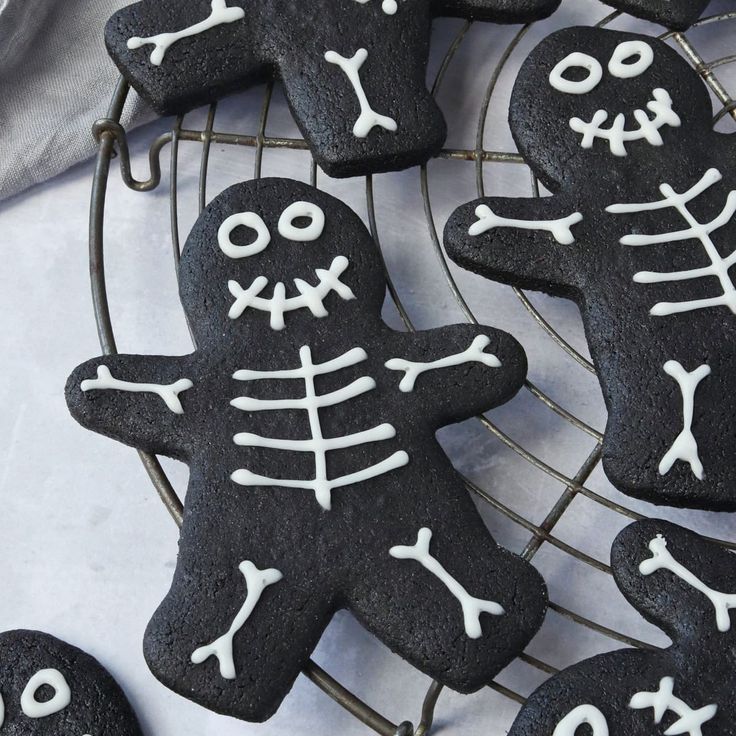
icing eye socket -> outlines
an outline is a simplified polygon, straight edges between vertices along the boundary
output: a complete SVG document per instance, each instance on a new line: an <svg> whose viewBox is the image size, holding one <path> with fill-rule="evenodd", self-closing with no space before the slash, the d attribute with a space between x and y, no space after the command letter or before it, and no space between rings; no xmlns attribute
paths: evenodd
<svg viewBox="0 0 736 736"><path fill-rule="evenodd" d="M601 64L592 56L579 52L573 52L563 59L554 67L549 76L549 82L551 86L561 92L568 94L585 94L593 90L601 81L603 74ZM563 74L574 69L579 69L587 73L584 78L577 80L566 78Z"/></svg>
<svg viewBox="0 0 736 736"><path fill-rule="evenodd" d="M56 669L44 669L36 673L29 681L21 696L21 707L23 712L27 717L35 719L44 718L64 710L71 703L71 692L65 677ZM37 692L45 685L54 690L52 698L42 702L36 699Z"/></svg>
<svg viewBox="0 0 736 736"><path fill-rule="evenodd" d="M310 242L316 240L322 235L325 224L325 216L323 210L315 204L303 201L297 201L285 209L279 220L278 227L279 234L286 239L297 242ZM303 227L298 227L294 224L296 220L302 218L308 218L311 222Z"/></svg>
<svg viewBox="0 0 736 736"><path fill-rule="evenodd" d="M267 248L271 240L271 235L263 219L257 214L253 212L242 212L230 216L223 222L218 231L218 244L223 253L233 259L245 258L259 253ZM255 242L245 245L238 245L232 242L232 232L239 227L245 227L253 229L256 234Z"/></svg>
<svg viewBox="0 0 736 736"><path fill-rule="evenodd" d="M654 54L650 45L643 41L636 40L623 42L616 47L607 67L611 75L623 79L632 78L640 75L650 67L654 59ZM628 61L636 56L634 61Z"/></svg>

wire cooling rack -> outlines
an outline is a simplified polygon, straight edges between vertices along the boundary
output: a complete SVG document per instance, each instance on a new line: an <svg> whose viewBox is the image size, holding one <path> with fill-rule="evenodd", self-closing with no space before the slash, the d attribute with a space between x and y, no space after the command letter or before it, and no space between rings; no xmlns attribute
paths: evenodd
<svg viewBox="0 0 736 736"><path fill-rule="evenodd" d="M124 183L133 190L148 192L158 187L162 180L161 163L165 147L170 147L169 167L171 235L175 267L181 251L180 220L180 144L193 142L201 146L197 195L200 212L206 205L212 146L244 146L255 150L253 177L260 177L265 149L309 150L302 139L266 135L274 85L265 85L259 124L253 131L222 131L217 128L217 105L210 106L203 126L186 126L184 117L177 118L171 130L154 139L149 151L150 177L144 181L133 178L127 134L119 122L130 89L123 79L117 84L107 117L96 122L93 129L99 147L92 192L90 222L90 270L95 315L103 353L116 353L116 345L107 295L104 260L104 230L108 181L112 160L117 156ZM600 464L602 433L528 380L525 387L539 411L552 411L594 448L574 472L564 472L536 455L521 441L484 416L478 417L482 429L552 481L556 491L554 502L541 520L533 521L531 515L499 500L485 486L465 477L469 490L503 522L528 536L521 555L532 561L546 545L588 570L610 575L610 567L556 533L576 498L583 497L599 507L620 516L622 522L642 518L642 514L624 503L592 489L589 480ZM668 32L659 36L679 49L708 86L719 106L713 125L722 124L729 116L736 122L736 104L722 73L725 67L736 64L736 10L704 17L688 33ZM426 693L417 726L407 720L397 725L365 703L311 660L303 674L366 726L384 736L428 736L442 686L434 681ZM498 83L514 52L532 27L508 29L507 44L491 74L478 110L475 146L468 149L444 149L438 158L472 163L478 196L484 196L484 169L491 164L525 165L517 152L488 150L484 145L486 123ZM417 169L429 236L429 245L437 258L446 288L468 321L478 322L445 257L434 216L427 165ZM552 599L549 610L569 623L575 635L593 632L612 644L655 649L655 645L600 623ZM538 327L538 340L549 339L585 372L596 373L592 364L552 323L522 290L513 290ZM158 494L176 523L181 525L183 504L156 456L140 452L140 458ZM729 24L729 40L734 52L706 62L708 49L693 40L697 30L714 23ZM473 23L465 22L452 39L437 70L431 91L437 94ZM380 244L373 178L365 179L365 200L371 232ZM553 665L526 651L519 660L537 672L536 682L558 671ZM414 330L414 324L387 270L390 297L406 329ZM524 695L498 680L489 685L502 697L523 705ZM606 16L597 25L608 26L623 18L617 11ZM318 184L318 169L312 160L310 174L312 185ZM531 192L540 196L540 185L530 173ZM734 541L720 540L725 547L736 549Z"/></svg>

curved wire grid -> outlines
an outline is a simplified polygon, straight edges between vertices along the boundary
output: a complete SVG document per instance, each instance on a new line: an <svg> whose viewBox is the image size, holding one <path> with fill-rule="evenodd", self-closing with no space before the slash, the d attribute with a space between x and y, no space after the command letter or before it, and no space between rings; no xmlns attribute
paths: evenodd
<svg viewBox="0 0 736 736"><path fill-rule="evenodd" d="M107 187L112 159L118 157L122 179L129 188L142 192L154 190L161 182L161 159L165 148L170 145L170 223L174 265L178 268L181 246L179 218L179 154L181 142L201 143L198 195L199 211L206 207L210 151L214 144L255 148L254 178L260 178L264 149L309 150L302 139L266 136L266 130L274 85L266 84L257 131L248 134L215 130L217 104L211 105L202 129L185 128L183 115L177 118L171 130L154 139L149 151L150 178L141 182L133 177L127 135L119 121L130 90L122 78L115 89L107 118L97 121L92 129L99 145L91 199L89 242L93 303L101 347L105 354L117 352L107 295L104 260L104 229ZM550 410L595 443L593 449L574 473L565 473L540 459L484 415L476 418L487 432L563 488L543 520L537 524L492 496L490 492L469 478L463 478L469 490L506 520L530 534L521 556L530 561L547 544L594 570L610 575L611 567L553 534L555 529L578 494L630 521L642 518L641 514L628 506L608 498L585 485L600 463L603 434L527 380L526 389L542 409ZM428 736L442 685L432 682L425 696L417 726L407 720L397 725L366 704L311 660L303 673L323 691L372 730L384 736ZM490 163L525 165L517 152L487 150L483 144L487 116L497 84L511 56L530 28L528 24L513 34L490 77L479 110L475 144L473 149L443 149L440 158L473 162L478 196L484 196L484 167ZM659 37L676 45L707 84L720 106L714 118L714 125L730 114L736 121L736 102L715 70L736 62L736 53L707 62L691 39L691 33L667 32ZM445 255L434 220L427 165L419 168L420 186L430 241L446 286L466 320L479 323L455 279ZM654 645L597 622L552 600L549 609L577 626L627 646L656 649ZM543 333L576 364L594 375L595 367L558 332L521 289L512 290ZM181 526L183 504L155 455L138 452L142 462L160 498L176 523ZM448 69L473 23L469 20L462 25L446 51L432 85L433 95L438 93ZM370 230L377 243L381 244L372 177L365 178L365 196ZM416 329L386 268L389 295L407 331ZM519 659L545 676L558 672L556 667L526 652ZM736 43L736 11L704 17L693 28L719 22L733 24ZM495 680L488 686L513 702L524 704L524 696ZM607 26L622 15L613 11L596 25ZM535 196L541 195L538 181L530 174L530 188ZM317 186L317 167L312 160L310 170L311 184ZM736 550L736 541L717 540L729 549Z"/></svg>

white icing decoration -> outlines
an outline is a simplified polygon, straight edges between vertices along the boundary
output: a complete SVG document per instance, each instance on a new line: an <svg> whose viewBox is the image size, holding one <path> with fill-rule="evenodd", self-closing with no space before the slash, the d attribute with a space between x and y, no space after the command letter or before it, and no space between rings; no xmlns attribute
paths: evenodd
<svg viewBox="0 0 736 736"><path fill-rule="evenodd" d="M157 66L161 65L168 50L173 44L182 39L197 35L219 25L235 22L245 17L245 11L240 7L226 7L226 0L211 0L211 12L208 18L198 23L176 32L167 32L144 38L138 37L132 37L127 42L128 49L133 50L140 48L145 45L154 45L154 49L151 54L150 59L151 64Z"/></svg>
<svg viewBox="0 0 736 736"><path fill-rule="evenodd" d="M540 230L550 232L556 241L564 245L574 244L575 240L570 228L583 220L583 214L576 212L564 218L543 221L535 220L523 220L503 217L494 213L488 205L482 204L476 208L475 213L479 220L471 225L468 232L472 236L476 236L498 227L507 228L516 228L530 230Z"/></svg>
<svg viewBox="0 0 736 736"><path fill-rule="evenodd" d="M609 730L607 720L598 708L589 704L585 704L579 706L573 710L559 722L553 733L553 736L576 736L578 729L581 725L586 724L590 726L592 730L592 736L609 736Z"/></svg>
<svg viewBox="0 0 736 736"><path fill-rule="evenodd" d="M271 240L271 235L264 221L256 212L243 212L234 214L225 219L218 230L218 244L223 253L234 260L258 254L267 248ZM256 231L256 240L251 244L240 246L231 242L231 234L239 226L251 228Z"/></svg>
<svg viewBox="0 0 736 736"><path fill-rule="evenodd" d="M327 51L324 58L328 63L338 65L345 74L353 87L359 102L361 112L353 127L353 134L359 138L366 138L374 127L380 127L394 133L398 128L396 121L390 117L378 114L372 108L368 100L360 78L360 70L368 55L366 48L361 48L349 59L334 51Z"/></svg>
<svg viewBox="0 0 736 736"><path fill-rule="evenodd" d="M294 242L309 242L317 240L322 235L325 224L325 216L323 210L318 206L312 203L302 201L298 201L286 208L279 219L278 230L281 236ZM311 219L311 223L305 228L294 227L293 221L301 217L307 217Z"/></svg>
<svg viewBox="0 0 736 736"><path fill-rule="evenodd" d="M682 124L679 117L672 109L672 100L668 92L660 87L653 90L653 99L647 103L647 109L653 113L654 117L650 119L647 112L638 108L632 112L639 127L632 130L625 130L626 120L624 113L618 114L609 128L600 127L608 120L609 113L601 109L595 112L590 122L586 122L577 117L572 118L569 123L571 129L582 136L580 144L583 149L590 149L596 139L608 140L611 154L622 157L627 155L625 143L634 141L645 140L653 146L662 146L664 142L659 129L665 126L678 127Z"/></svg>
<svg viewBox="0 0 736 736"><path fill-rule="evenodd" d="M348 258L339 255L333 261L329 269L316 269L315 273L320 281L314 287L301 279L293 279L300 296L286 297L284 282L278 282L274 287L273 295L270 299L259 296L268 284L268 279L262 275L256 278L248 289L243 289L237 281L232 280L228 282L228 288L235 301L228 312L230 319L238 319L247 308L270 312L270 327L275 330L283 330L285 326L284 313L307 307L315 317L321 318L329 315L323 303L325 298L334 290L343 300L351 300L356 298L351 289L339 279L349 265Z"/></svg>
<svg viewBox="0 0 736 736"><path fill-rule="evenodd" d="M397 13L398 7L396 0L382 0L382 11L387 15L393 15ZM355 0L361 4L366 4L370 0Z"/></svg>
<svg viewBox="0 0 736 736"><path fill-rule="evenodd" d="M621 244L631 246L648 246L692 239L700 242L712 265L684 271L666 273L654 272L640 272L634 275L634 282L645 284L684 281L711 276L717 276L724 294L717 297L679 302L659 302L649 312L654 316L664 316L717 306L726 306L736 315L736 288L729 274L729 269L736 264L736 249L726 258L721 256L711 237L712 233L730 222L736 212L736 190L729 191L723 211L709 223L700 223L688 208L688 204L723 178L715 167L707 170L699 182L685 192L677 193L668 183L661 184L659 188L665 199L648 203L614 204L607 207L606 211L615 214L624 214L674 208L690 226L685 230L653 235L629 234L620 239Z"/></svg>
<svg viewBox="0 0 736 736"><path fill-rule="evenodd" d="M585 94L591 91L600 83L603 73L601 65L593 56L579 52L573 52L560 61L552 70L549 76L549 82L551 86L561 92L568 94ZM577 81L569 80L563 77L564 72L575 67L582 68L588 70L588 75L585 79Z"/></svg>
<svg viewBox="0 0 736 736"><path fill-rule="evenodd" d="M79 386L83 392L94 390L117 390L136 393L153 393L159 396L173 413L183 414L184 410L178 395L194 386L193 382L188 379L180 379L172 384L164 385L149 383L139 383L124 381L113 377L109 369L104 365L100 365L97 370L97 378L83 380Z"/></svg>
<svg viewBox="0 0 736 736"><path fill-rule="evenodd" d="M629 704L632 709L654 709L653 718L656 725L660 724L665 714L670 710L680 718L664 732L665 736L676 736L682 734L688 734L688 736L703 736L701 726L715 717L717 710L717 705L708 705L697 710L690 708L685 702L674 695L674 686L675 682L673 677L663 677L659 684L658 692L639 692L634 695Z"/></svg>
<svg viewBox="0 0 736 736"><path fill-rule="evenodd" d="M493 368L501 367L501 362L495 355L482 352L490 343L490 339L484 335L479 335L472 342L469 348L462 352L455 354L430 362L414 362L398 358L392 358L385 363L386 369L398 371L404 371L405 375L400 382L399 387L402 392L410 392L414 390L417 377L424 372L471 362L478 362Z"/></svg>
<svg viewBox="0 0 736 736"><path fill-rule="evenodd" d="M736 608L736 594L725 594L709 587L693 573L676 560L667 548L667 541L662 535L658 535L647 545L653 556L644 560L640 565L639 569L642 575L648 576L661 569L666 569L670 571L689 585L706 596L714 606L716 613L716 621L718 630L723 633L730 631L731 623L729 611Z"/></svg>
<svg viewBox="0 0 736 736"><path fill-rule="evenodd" d="M43 669L31 677L21 696L21 709L27 717L35 719L44 718L64 710L71 703L71 691L67 682L62 673L55 669ZM43 686L50 686L54 691L54 695L50 700L42 702L36 701L35 694Z"/></svg>
<svg viewBox="0 0 736 736"><path fill-rule="evenodd" d="M383 461L351 474L328 480L326 453L332 450L352 447L393 438L396 434L394 427L385 423L367 430L335 438L324 438L320 418L320 409L341 404L376 388L375 380L367 376L362 376L343 388L326 394L317 394L314 377L330 374L365 361L368 356L362 348L355 348L332 360L321 364L313 364L310 347L304 345L300 350L300 367L292 370L264 371L242 370L236 372L232 378L240 381L283 379L302 379L305 386L305 398L266 400L242 396L231 401L232 406L247 412L287 410L302 410L308 412L311 436L308 440L291 440L263 437L249 433L235 434L234 441L237 445L314 453L315 479L278 479L257 475L246 469L238 469L230 476L234 482L246 486L268 486L312 490L318 503L326 510L331 510L331 494L334 489L366 481L408 464L410 458L405 451L397 451Z"/></svg>
<svg viewBox="0 0 736 736"><path fill-rule="evenodd" d="M654 59L654 52L649 44L640 40L622 42L617 46L609 62L608 67L609 73L615 77L623 79L627 79L636 77L640 75L650 67ZM639 57L634 63L625 63L625 60L633 56Z"/></svg>
<svg viewBox="0 0 736 736"><path fill-rule="evenodd" d="M476 639L482 637L482 631L480 621L480 614L484 612L496 616L505 615L505 610L501 605L493 601L484 600L471 596L467 591L453 576L448 573L438 560L431 555L429 549L432 533L429 528L424 527L419 530L416 544L412 546L394 546L389 550L389 554L396 559L411 559L416 561L439 579L459 602L463 613L465 633L470 639Z"/></svg>
<svg viewBox="0 0 736 736"><path fill-rule="evenodd" d="M658 470L660 475L666 475L671 469L676 461L680 460L689 463L693 473L699 480L703 479L704 471L703 466L698 454L698 446L692 431L695 393L700 382L711 373L710 366L703 364L690 373L677 361L671 360L666 362L663 368L665 372L676 380L682 393L683 409L683 429L661 461Z"/></svg>
<svg viewBox="0 0 736 736"><path fill-rule="evenodd" d="M206 661L209 657L214 656L218 659L221 676L226 679L236 679L236 671L233 654L233 644L234 636L240 631L251 615L266 588L280 581L284 577L279 570L273 568L261 570L250 561L244 561L238 566L246 581L247 593L244 603L236 616L227 632L210 644L197 648L191 656L191 663L200 664Z"/></svg>
<svg viewBox="0 0 736 736"><path fill-rule="evenodd" d="M5 707L3 698L1 692L0 695L0 727L1 729L4 723L5 713Z"/></svg>

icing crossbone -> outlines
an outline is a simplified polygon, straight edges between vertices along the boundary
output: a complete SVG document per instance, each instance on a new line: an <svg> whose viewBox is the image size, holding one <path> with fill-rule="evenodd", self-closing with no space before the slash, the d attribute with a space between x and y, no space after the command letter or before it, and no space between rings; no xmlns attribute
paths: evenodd
<svg viewBox="0 0 736 736"><path fill-rule="evenodd" d="M662 569L667 569L692 587L705 595L713 604L716 614L716 621L718 630L723 633L730 631L731 627L730 610L736 609L736 594L726 594L715 590L708 586L692 572L676 560L667 548L667 541L663 535L659 535L649 543L649 548L652 553L652 557L645 560L641 563L639 568L642 575L648 576Z"/></svg>
<svg viewBox="0 0 736 736"><path fill-rule="evenodd" d="M335 611L346 606L391 648L447 685L465 691L480 688L521 650L541 623L546 600L540 577L527 562L495 546L458 476L434 439L440 426L475 415L509 399L523 384L527 361L516 340L487 326L464 325L407 333L393 331L380 319L386 285L380 252L358 215L326 193L290 179L264 179L236 185L214 199L196 222L182 254L179 278L182 301L197 348L189 355L176 357L129 355L104 356L79 367L67 385L70 409L83 424L135 446L187 462L191 469L174 584L147 629L143 650L154 674L172 689L210 708L251 721L270 716L299 673ZM194 385L181 397L185 413L170 412L157 392L133 397L124 389L81 386L102 364L119 380L128 376L158 387L184 374ZM396 562L388 549L427 525L410 553L422 566ZM257 302L266 282L296 284L296 293ZM410 630L433 632L419 657L414 643L395 626L402 619ZM228 282L256 285L234 315ZM398 594L419 577L423 604L405 606ZM462 570L475 592L493 590L497 602L471 597L450 571ZM443 544L440 565L429 551L429 528ZM439 619L452 619L457 626L434 629ZM247 582L245 598L238 568ZM331 272L315 267L332 263Z"/></svg>
<svg viewBox="0 0 736 736"><path fill-rule="evenodd" d="M674 713L680 718L665 731L665 736L676 736L680 734L688 734L688 736L703 736L702 726L715 717L718 707L712 704L694 710L686 703L674 695L675 681L673 677L665 677L660 680L658 692L637 692L630 701L630 707L636 709L653 709L654 724L660 724L668 710Z"/></svg>

